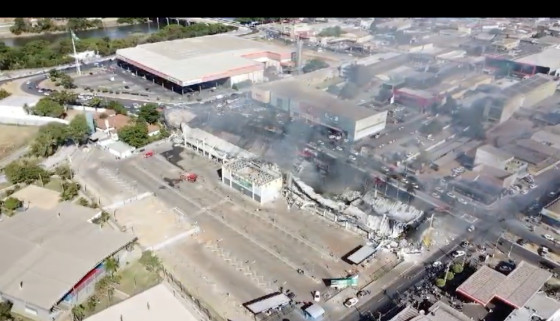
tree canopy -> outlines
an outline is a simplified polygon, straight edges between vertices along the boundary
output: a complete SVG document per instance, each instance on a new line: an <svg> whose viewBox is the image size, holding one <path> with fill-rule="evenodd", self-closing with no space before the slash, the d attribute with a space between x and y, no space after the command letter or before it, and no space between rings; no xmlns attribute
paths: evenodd
<svg viewBox="0 0 560 321"><path fill-rule="evenodd" d="M75 116L69 124L67 130L67 135L68 139L72 140L76 144L81 144L87 141L87 139L91 133L91 129L88 124L85 115L81 114Z"/></svg>
<svg viewBox="0 0 560 321"><path fill-rule="evenodd" d="M78 98L78 94L64 90L60 91L56 91L52 93L51 94L48 98L51 100L56 102L61 105L75 104Z"/></svg>
<svg viewBox="0 0 560 321"><path fill-rule="evenodd" d="M322 30L318 35L320 37L338 37L344 33L340 26L336 26L332 27L328 27Z"/></svg>
<svg viewBox="0 0 560 321"><path fill-rule="evenodd" d="M159 111L158 110L157 111L158 107L156 104L145 104L140 108L139 112L138 117L144 120L149 124L153 124L158 122L161 116Z"/></svg>
<svg viewBox="0 0 560 321"><path fill-rule="evenodd" d="M329 67L329 66L324 60L316 58L309 60L302 69L303 72L306 73Z"/></svg>
<svg viewBox="0 0 560 321"><path fill-rule="evenodd" d="M30 146L30 154L41 157L47 157L52 155L57 151L58 147L69 141L79 144L84 143L89 135L91 130L87 123L86 119L84 115L77 115L68 125L54 122L41 126L34 140Z"/></svg>
<svg viewBox="0 0 560 321"><path fill-rule="evenodd" d="M101 28L103 25L101 19L73 18L67 20L66 24L58 24L51 18L41 18L34 24L23 18L15 18L13 27L10 27L10 31L14 34L19 35L23 33L36 33L51 32L67 30L83 30L95 28Z"/></svg>
<svg viewBox="0 0 560 321"><path fill-rule="evenodd" d="M39 179L48 179L49 177L48 172L36 164L32 162L26 161L14 161L7 165L4 169L4 173L9 181L14 184L21 183L31 183Z"/></svg>
<svg viewBox="0 0 560 321"><path fill-rule="evenodd" d="M12 94L10 93L4 89L2 88L0 88L0 100L8 97Z"/></svg>
<svg viewBox="0 0 560 321"><path fill-rule="evenodd" d="M149 143L150 139L148 135L148 128L146 123L140 122L136 122L136 123L125 126L118 131L118 136L120 140L128 144L137 148L145 145Z"/></svg>
<svg viewBox="0 0 560 321"><path fill-rule="evenodd" d="M46 97L39 100L39 101L32 109L33 114L40 116L45 116L57 118L61 117L64 113L64 108L58 102Z"/></svg>
<svg viewBox="0 0 560 321"><path fill-rule="evenodd" d="M15 211L23 206L23 202L20 200L14 197L8 197L3 203L3 207L9 215Z"/></svg>

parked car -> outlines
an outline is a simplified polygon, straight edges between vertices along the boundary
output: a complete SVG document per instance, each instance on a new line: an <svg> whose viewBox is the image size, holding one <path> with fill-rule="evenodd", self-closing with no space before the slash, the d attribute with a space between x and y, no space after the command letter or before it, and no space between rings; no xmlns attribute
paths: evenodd
<svg viewBox="0 0 560 321"><path fill-rule="evenodd" d="M457 250L459 251L455 251L452 253L452 257L455 258L456 258L466 255L466 252L461 250Z"/></svg>
<svg viewBox="0 0 560 321"><path fill-rule="evenodd" d="M544 234L543 236L546 240L553 241L554 241L554 239L551 235L547 234Z"/></svg>
<svg viewBox="0 0 560 321"><path fill-rule="evenodd" d="M350 298L348 299L344 302L344 306L348 308L354 307L359 301L359 299L355 297L354 298Z"/></svg>
<svg viewBox="0 0 560 321"><path fill-rule="evenodd" d="M314 291L313 297L315 302L320 302L321 296L321 295L320 291Z"/></svg>

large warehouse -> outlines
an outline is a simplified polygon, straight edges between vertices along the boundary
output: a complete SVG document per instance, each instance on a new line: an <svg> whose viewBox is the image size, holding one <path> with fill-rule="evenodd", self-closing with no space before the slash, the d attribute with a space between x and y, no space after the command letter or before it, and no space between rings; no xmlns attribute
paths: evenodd
<svg viewBox="0 0 560 321"><path fill-rule="evenodd" d="M243 38L222 34L139 45L135 47L117 50L116 57L119 64L167 88L182 94L204 88L214 87L218 85L232 85L250 81L254 83L262 82L265 68L272 67L279 69L292 61L292 51L282 48Z"/></svg>
<svg viewBox="0 0 560 321"><path fill-rule="evenodd" d="M252 99L285 111L294 117L298 117L315 124L321 125L343 133L352 142L382 131L386 127L387 111L380 112L351 103L343 101L328 93L308 86L300 81L289 79L263 84L252 89Z"/></svg>

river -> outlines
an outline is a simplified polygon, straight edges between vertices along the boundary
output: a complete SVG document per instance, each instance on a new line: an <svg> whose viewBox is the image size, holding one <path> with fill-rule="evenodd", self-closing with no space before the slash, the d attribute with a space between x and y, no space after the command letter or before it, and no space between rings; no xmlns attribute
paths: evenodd
<svg viewBox="0 0 560 321"><path fill-rule="evenodd" d="M157 31L157 24L153 22L133 25L128 25L97 29L81 31L76 32L76 35L80 38L97 38L108 37L112 39L117 39L124 38L133 34L142 33L151 33ZM0 42L4 42L7 46L16 47L22 46L32 41L41 40L45 40L53 42L70 37L69 33L62 33L58 34L45 34L36 36L12 38L0 39ZM165 26L165 22L160 24L160 27Z"/></svg>

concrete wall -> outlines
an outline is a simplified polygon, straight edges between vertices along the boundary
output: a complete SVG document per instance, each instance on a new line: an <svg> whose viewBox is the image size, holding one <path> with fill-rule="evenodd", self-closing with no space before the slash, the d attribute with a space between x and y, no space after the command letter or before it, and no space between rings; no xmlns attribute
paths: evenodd
<svg viewBox="0 0 560 321"><path fill-rule="evenodd" d="M264 70L258 70L260 71L256 71L244 74L233 76L230 79L230 83L233 87L234 84L240 83L244 81L250 80L254 83L259 83L263 82L264 78Z"/></svg>
<svg viewBox="0 0 560 321"><path fill-rule="evenodd" d="M56 122L64 124L69 124L69 122L65 120L56 118L31 115L0 115L0 124L24 125L31 126L41 126L47 124L51 122Z"/></svg>
<svg viewBox="0 0 560 321"><path fill-rule="evenodd" d="M500 124L506 121L512 117L514 113L520 109L523 103L524 98L525 97L521 95L517 95L513 97L512 97L505 102L502 111L499 121Z"/></svg>
<svg viewBox="0 0 560 321"><path fill-rule="evenodd" d="M271 92L268 90L262 89L257 87L253 87L251 90L251 98L256 101L266 104L272 103L271 102Z"/></svg>
<svg viewBox="0 0 560 321"><path fill-rule="evenodd" d="M37 307L30 304L27 304L23 301L18 299L12 298L8 296L2 295L5 300L8 300L13 303L12 310L13 312L21 315L33 320L44 321L52 321L52 316L49 310L42 309Z"/></svg>

